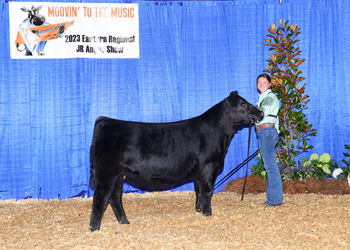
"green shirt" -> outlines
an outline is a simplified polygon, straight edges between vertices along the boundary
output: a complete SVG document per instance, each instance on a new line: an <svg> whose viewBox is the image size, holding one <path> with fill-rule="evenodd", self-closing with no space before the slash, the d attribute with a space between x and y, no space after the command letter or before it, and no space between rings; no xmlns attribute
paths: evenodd
<svg viewBox="0 0 350 250"><path fill-rule="evenodd" d="M275 94L269 89L263 93L259 95L258 108L260 111L264 112L264 116L263 120L255 124L259 125L267 123L274 123L277 130L279 133L279 121L278 117L279 105L279 101ZM277 117L273 117L268 115L278 116Z"/></svg>

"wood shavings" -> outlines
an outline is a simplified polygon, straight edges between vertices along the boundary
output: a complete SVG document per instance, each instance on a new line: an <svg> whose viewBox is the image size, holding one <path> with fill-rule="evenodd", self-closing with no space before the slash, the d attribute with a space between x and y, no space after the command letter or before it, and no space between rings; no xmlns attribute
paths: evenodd
<svg viewBox="0 0 350 250"><path fill-rule="evenodd" d="M213 215L209 217L205 217L195 211L195 192L174 192L168 191L139 194L123 194L123 201L126 214L131 224L127 225L119 225L110 206L105 211L100 230L92 233L89 228L92 198L75 198L64 200L42 200L32 199L15 201L11 200L0 201L0 233L1 249L216 249L348 249L350 242L348 235L350 228L350 195L340 195L300 194L293 195L285 194L284 205L276 207L267 207L263 204L265 200L265 194L247 194L241 202L241 194L230 192L221 192L213 195L212 203Z"/></svg>

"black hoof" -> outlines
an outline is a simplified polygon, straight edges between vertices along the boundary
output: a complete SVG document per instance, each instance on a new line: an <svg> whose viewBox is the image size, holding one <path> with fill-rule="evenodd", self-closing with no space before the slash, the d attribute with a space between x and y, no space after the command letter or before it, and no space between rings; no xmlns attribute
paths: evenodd
<svg viewBox="0 0 350 250"><path fill-rule="evenodd" d="M119 223L120 224L130 224L130 222L126 219L122 219L124 220L120 220Z"/></svg>
<svg viewBox="0 0 350 250"><path fill-rule="evenodd" d="M210 212L203 212L203 215L206 216L211 216L213 214Z"/></svg>
<svg viewBox="0 0 350 250"><path fill-rule="evenodd" d="M90 226L91 233L92 232L93 232L97 230L101 230L100 229L99 227L94 227Z"/></svg>

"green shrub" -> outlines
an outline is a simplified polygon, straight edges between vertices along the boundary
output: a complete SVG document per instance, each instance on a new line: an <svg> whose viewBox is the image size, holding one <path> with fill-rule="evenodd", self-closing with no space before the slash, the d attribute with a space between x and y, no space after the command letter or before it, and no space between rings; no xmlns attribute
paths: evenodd
<svg viewBox="0 0 350 250"><path fill-rule="evenodd" d="M282 181L290 180L294 181L305 181L312 176L313 178L321 180L328 178L332 178L335 170L339 173L337 178L345 177L344 178L350 177L350 160L347 161L343 160L348 166L339 168L339 166L334 159L331 159L330 155L327 153L322 154L320 157L315 153L310 156L310 159L304 158L302 159L302 163L299 162L298 167L290 171L283 171L281 174ZM257 176L261 178L267 179L267 175L264 166L260 153L259 153L256 159L258 163L251 167L251 171ZM279 159L277 157L275 162L279 163ZM350 154L343 154L349 156ZM337 169L342 169L340 170L336 170Z"/></svg>
<svg viewBox="0 0 350 250"><path fill-rule="evenodd" d="M346 158L341 161L346 165L344 166L338 166L338 168L334 169L333 173L332 174L333 178L336 179L347 178L349 182L349 186L350 184L350 154L345 152L343 154ZM345 149L349 150L350 152L350 147L349 145L345 145Z"/></svg>

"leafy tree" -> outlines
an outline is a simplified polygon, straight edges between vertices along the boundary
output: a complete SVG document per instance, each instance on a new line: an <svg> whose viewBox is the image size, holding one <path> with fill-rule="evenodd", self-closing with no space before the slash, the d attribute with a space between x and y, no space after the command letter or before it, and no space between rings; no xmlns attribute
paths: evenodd
<svg viewBox="0 0 350 250"><path fill-rule="evenodd" d="M283 21L279 19L281 26L277 27L274 23L269 28L265 46L270 46L269 50L273 52L268 60L268 66L264 71L270 74L273 85L272 90L280 100L281 104L279 114L280 127L279 128L282 133L277 146L277 155L279 159L279 169L287 172L296 170L297 166L296 160L296 156L313 148L308 142L310 136L315 136L317 132L308 121L304 112L308 108L307 105L309 101L309 95L305 94L305 89L306 83L301 83L305 78L301 76L302 71L298 68L305 60L300 57L301 52L296 44L299 40L297 38L300 33L300 28L296 25L288 25L288 21Z"/></svg>

